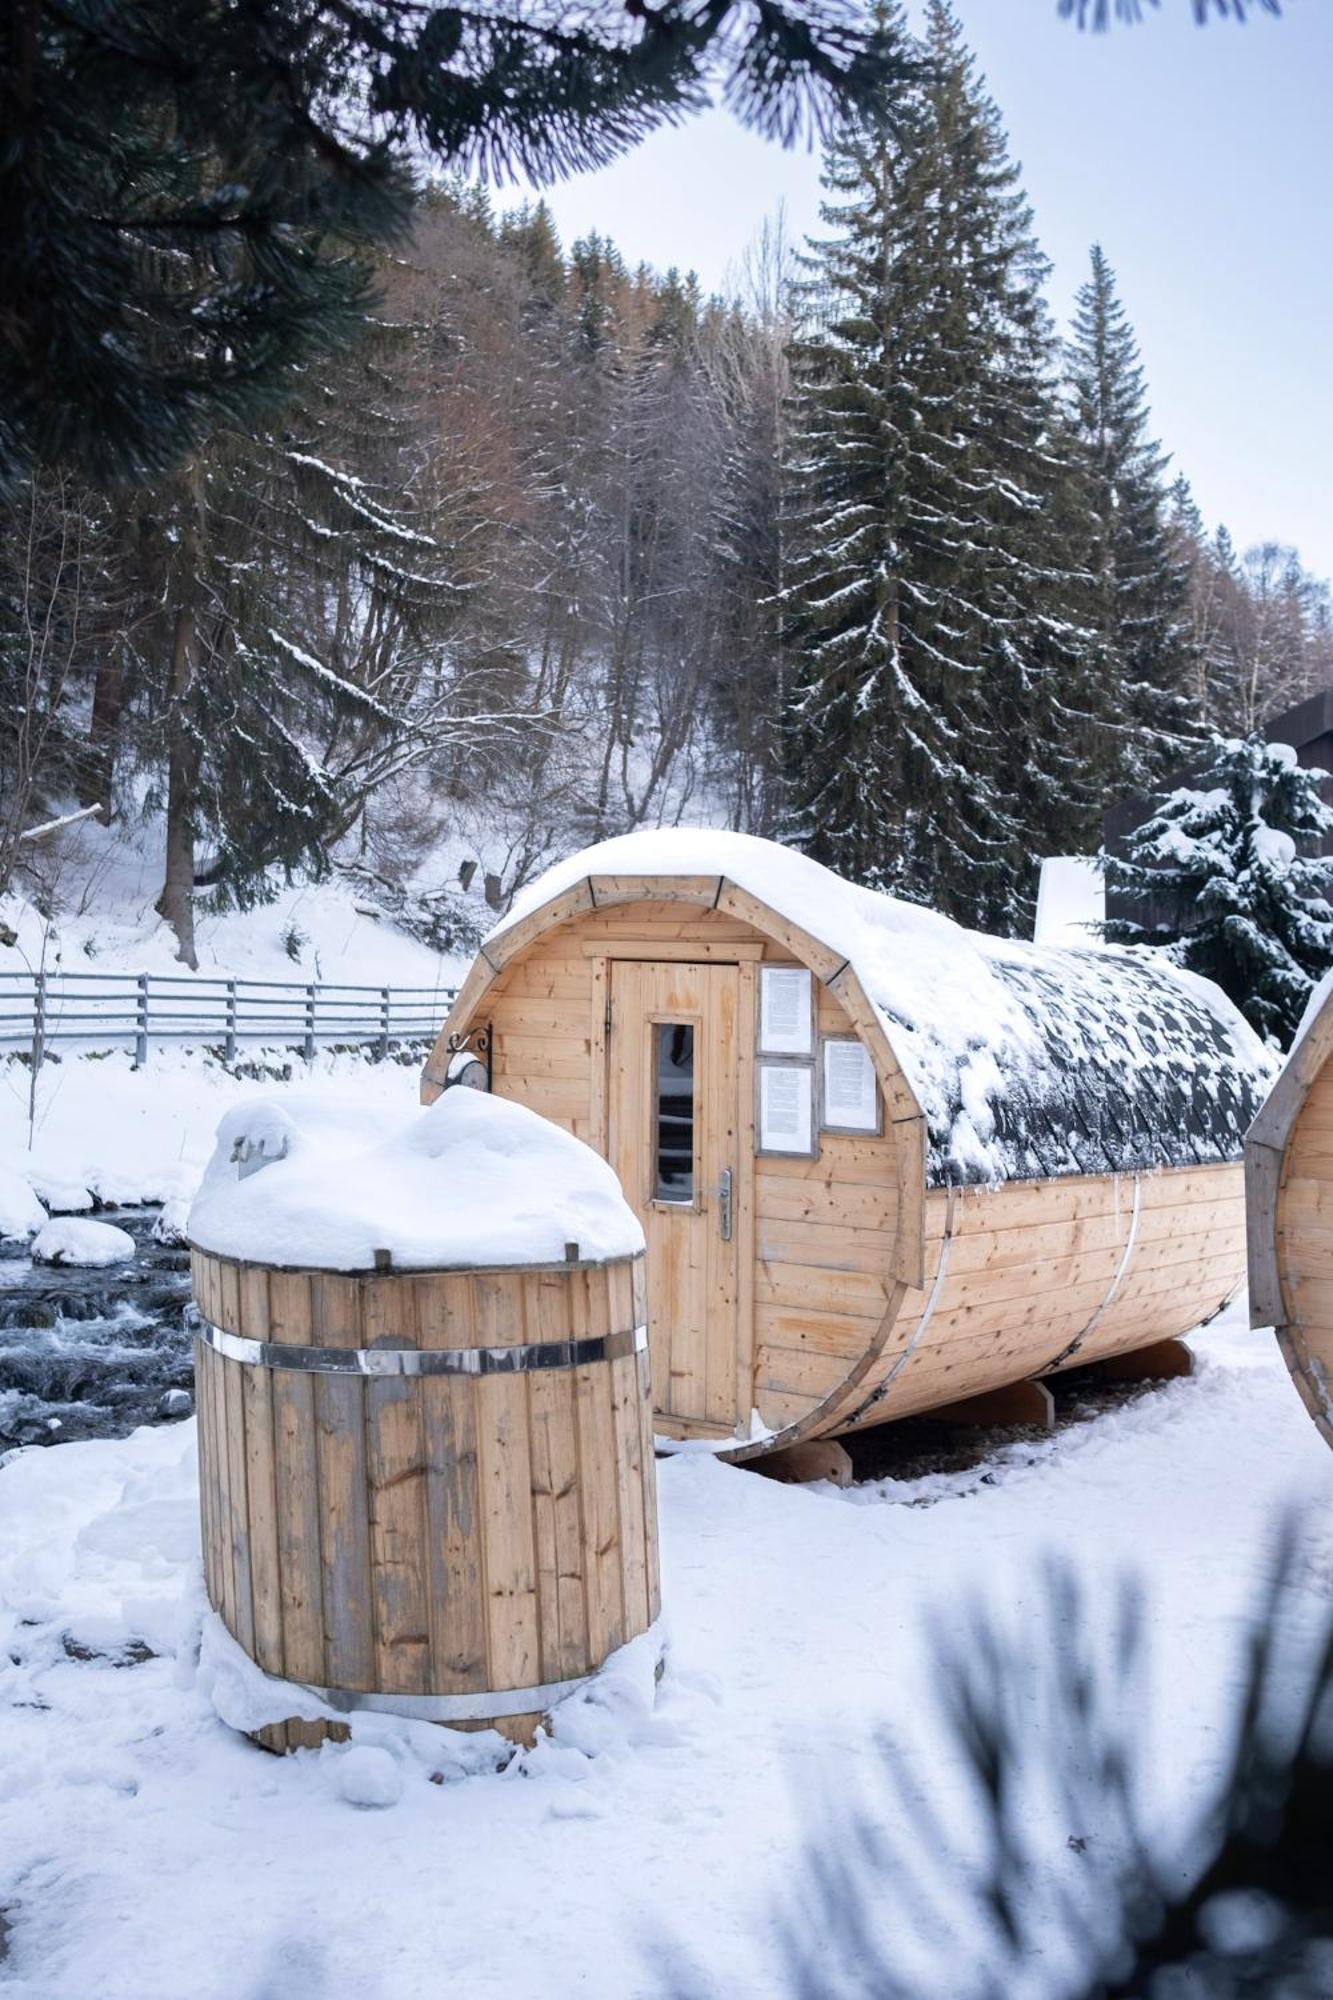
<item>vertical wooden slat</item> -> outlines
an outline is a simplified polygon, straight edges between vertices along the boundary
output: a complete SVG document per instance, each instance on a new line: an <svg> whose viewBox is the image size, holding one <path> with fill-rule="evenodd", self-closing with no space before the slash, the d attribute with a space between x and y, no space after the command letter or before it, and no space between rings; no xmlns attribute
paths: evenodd
<svg viewBox="0 0 1333 2000"><path fill-rule="evenodd" d="M478 1481L475 1399L472 1384L464 1378L429 1377L421 1383L424 1434L427 1609L433 1690L445 1694L484 1689L487 1670L484 1585ZM475 1317L470 1276L457 1274L434 1278L418 1286L417 1327L420 1344L428 1349L471 1345Z"/></svg>
<svg viewBox="0 0 1333 2000"><path fill-rule="evenodd" d="M374 1690L376 1672L375 1627L372 1600L364 1378L322 1374L315 1377L315 1417L317 1436L323 1615L328 1685L356 1690ZM311 1281L313 1320L321 1345L355 1347L361 1344L361 1284L356 1278L320 1272Z"/></svg>
<svg viewBox="0 0 1333 2000"><path fill-rule="evenodd" d="M575 1424L574 1380L570 1370L534 1373L529 1382L529 1403L532 1438L532 1467L543 1681L570 1678L584 1671L587 1658L587 1618ZM536 1280L537 1338L546 1343L568 1340L571 1330L569 1279L559 1274L544 1274Z"/></svg>
<svg viewBox="0 0 1333 2000"><path fill-rule="evenodd" d="M587 1597L589 1665L598 1665L624 1638L624 1611L619 1540L618 1492L615 1462L616 1439L611 1397L610 1369L604 1364L577 1368L575 1372L576 1425ZM571 1284L575 1336L610 1331L607 1289L603 1272L577 1273Z"/></svg>
<svg viewBox="0 0 1333 2000"><path fill-rule="evenodd" d="M650 1370L646 1354L638 1357L642 1446L641 1463L643 1483L647 1615L650 1623L658 1616L661 1608L660 1564L657 1495L657 1469L655 1452Z"/></svg>
<svg viewBox="0 0 1333 2000"><path fill-rule="evenodd" d="M482 1377L478 1384L478 1456L482 1513L490 1685L498 1689L532 1685L539 1679L540 1654L533 1512L533 1481L528 1423L528 1386L521 1375ZM504 1280L481 1276L475 1281L479 1345L508 1344L527 1338L525 1281L512 1275Z"/></svg>
<svg viewBox="0 0 1333 2000"><path fill-rule="evenodd" d="M660 1609L660 1592L654 1415L650 1353L644 1352L636 1357L638 1406L640 1431L640 1464L643 1489L646 1589L649 1622L656 1618ZM641 1254L632 1263L633 1313L635 1326L646 1325L648 1316L648 1282L645 1257Z"/></svg>
<svg viewBox="0 0 1333 2000"><path fill-rule="evenodd" d="M591 962L589 1113L588 1143L608 1158L607 1144L608 1018L610 994L608 960L603 956L597 956Z"/></svg>
<svg viewBox="0 0 1333 2000"><path fill-rule="evenodd" d="M226 1446L228 1458L228 1494L233 1571L234 1617L233 1634L244 1649L254 1656L254 1620L248 1515L247 1464L243 1375L246 1371L241 1363L224 1360L222 1365L225 1405Z"/></svg>
<svg viewBox="0 0 1333 2000"><path fill-rule="evenodd" d="M246 1452L246 1481L255 1658L264 1671L281 1677L284 1667L278 1513L271 1370L252 1365L241 1370ZM250 1267L242 1273L240 1296L243 1332L249 1339L268 1340L268 1272L261 1267Z"/></svg>
<svg viewBox="0 0 1333 2000"><path fill-rule="evenodd" d="M232 1260L221 1260L215 1264L215 1280L217 1287L217 1308L216 1323L227 1330L236 1333L241 1332L240 1283L240 1266Z"/></svg>
<svg viewBox="0 0 1333 2000"><path fill-rule="evenodd" d="M615 1360L609 1368L615 1445L614 1459L619 1536L624 1632L633 1634L649 1622L645 1525L645 1510L642 1453L642 1418L639 1388L640 1376L637 1357L632 1355Z"/></svg>
<svg viewBox="0 0 1333 2000"><path fill-rule="evenodd" d="M423 1385L426 1422L428 1551L427 1560L432 1688L440 1693L463 1693L484 1689L487 1683L486 1603L477 1432L477 1405L472 1383L459 1378L429 1378Z"/></svg>
<svg viewBox="0 0 1333 2000"><path fill-rule="evenodd" d="M614 1462L624 1630L632 1632L645 1624L646 1582L643 1488L641 1465L642 1435L637 1357L629 1355L608 1364L615 1444ZM605 1273L608 1324L613 1333L632 1331L636 1323L635 1266L627 1261L608 1266Z"/></svg>
<svg viewBox="0 0 1333 2000"><path fill-rule="evenodd" d="M211 1357L210 1448L215 1480L215 1507L217 1527L218 1568L216 1608L230 1632L235 1634L236 1626L233 1514L231 1491L231 1468L226 1417L226 1362L215 1352Z"/></svg>
<svg viewBox="0 0 1333 2000"><path fill-rule="evenodd" d="M292 1679L317 1684L329 1682L324 1645L318 1463L313 1378L293 1371L276 1370L271 1385L283 1640L283 1673ZM272 1272L269 1281L270 1341L279 1344L308 1344L309 1337L310 1283L303 1275Z"/></svg>
<svg viewBox="0 0 1333 2000"><path fill-rule="evenodd" d="M402 1377L368 1381L365 1388L368 1497L377 1688L390 1693L424 1693L430 1690L430 1628L427 1575L426 1459L420 1382ZM419 1344L417 1302L420 1284L410 1277L363 1279L362 1344L367 1347L413 1347Z"/></svg>

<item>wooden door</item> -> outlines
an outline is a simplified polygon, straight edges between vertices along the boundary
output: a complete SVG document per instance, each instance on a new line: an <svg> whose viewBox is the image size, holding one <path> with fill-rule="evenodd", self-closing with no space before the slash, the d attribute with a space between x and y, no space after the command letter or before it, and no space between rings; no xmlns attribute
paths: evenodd
<svg viewBox="0 0 1333 2000"><path fill-rule="evenodd" d="M738 1409L739 1209L749 1192L742 1182L739 1032L740 975L737 965L614 961L610 965L608 1156L646 1233L650 1347L655 1412L726 1435L750 1413Z"/></svg>

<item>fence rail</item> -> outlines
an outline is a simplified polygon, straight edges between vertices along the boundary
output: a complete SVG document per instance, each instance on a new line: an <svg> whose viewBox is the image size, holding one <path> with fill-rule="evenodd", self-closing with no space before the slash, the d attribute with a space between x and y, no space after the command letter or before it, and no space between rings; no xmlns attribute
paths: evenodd
<svg viewBox="0 0 1333 2000"><path fill-rule="evenodd" d="M333 1043L373 1046L381 1059L394 1044L430 1039L437 1031L456 994L455 987L382 987L344 983L212 978L154 974L0 971L0 1048L28 1049L36 1067L53 1044L77 1044L93 1050L132 1045L137 1061L143 1063L153 1042L221 1044L226 1062L233 1062L241 1042L299 1048L309 1061L318 1046Z"/></svg>

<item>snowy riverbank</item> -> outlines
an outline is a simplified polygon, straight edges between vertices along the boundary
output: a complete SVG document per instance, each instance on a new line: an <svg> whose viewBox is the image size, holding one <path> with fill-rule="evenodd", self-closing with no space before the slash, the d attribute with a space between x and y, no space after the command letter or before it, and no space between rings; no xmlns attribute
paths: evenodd
<svg viewBox="0 0 1333 2000"><path fill-rule="evenodd" d="M1142 1748L1149 1818L1169 1835L1200 1805L1227 1752L1218 1717L1239 1670L1238 1643L1265 1570L1274 1508L1303 1500L1319 1505L1303 1585L1311 1604L1333 1589L1333 1459L1302 1410L1268 1335L1250 1335L1236 1310L1199 1338L1205 1369L1039 1445L1014 1445L977 1470L851 1489L789 1489L691 1454L660 1465L669 1652L660 1689L631 1674L548 1743L495 1772L484 1740L365 1718L356 1725L363 1756L334 1747L277 1761L219 1722L199 1660L202 1608L197 1551L192 1424L20 1456L0 1473L0 1813L1 1984L23 2000L256 2000L292 1995L362 2000L656 1994L670 1990L661 1939L680 1941L705 1965L707 1994L771 1994L777 1921L798 1921L800 1843L825 1837L824 1809L861 1798L889 1829L910 1833L915 1807L876 1788L870 1742L879 1731L907 1758L935 1813L967 1839L966 1779L935 1729L929 1635L937 1620L954 1632L982 1600L1030 1637L1043 1606L1042 1553L1058 1552L1079 1569L1095 1609L1125 1570L1142 1575L1151 1613L1152 1713L1123 1716ZM1040 1854L1073 1867L1071 1836L1096 1853L1103 1828L1068 1825L1049 1800L1033 1799L1032 1838ZM938 1950L920 2000L966 2000L964 1958ZM1057 1992L1055 1962L1033 1958L1012 1998Z"/></svg>
<svg viewBox="0 0 1333 2000"><path fill-rule="evenodd" d="M85 1189L105 1205L191 1197L212 1152L217 1125L224 1114L244 1099L336 1083L344 1098L364 1110L408 1115L416 1104L420 1057L377 1063L358 1053L318 1052L309 1066L289 1051L248 1050L235 1072L197 1049L153 1050L146 1065L137 1069L128 1050L47 1062L39 1075L35 1112L29 1127L29 1069L15 1060L0 1065L0 1163L22 1173L59 1208L76 1205L72 1198Z"/></svg>

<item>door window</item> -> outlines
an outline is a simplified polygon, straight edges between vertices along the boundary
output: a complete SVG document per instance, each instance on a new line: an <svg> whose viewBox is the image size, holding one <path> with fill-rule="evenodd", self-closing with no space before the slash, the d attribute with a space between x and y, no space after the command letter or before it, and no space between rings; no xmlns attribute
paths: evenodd
<svg viewBox="0 0 1333 2000"><path fill-rule="evenodd" d="M695 1029L691 1023L658 1022L653 1025L655 1055L654 1070L654 1200L692 1205L694 1199L695 1131Z"/></svg>

